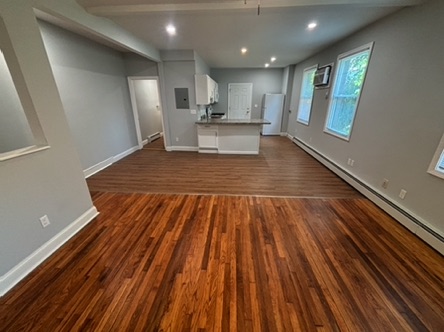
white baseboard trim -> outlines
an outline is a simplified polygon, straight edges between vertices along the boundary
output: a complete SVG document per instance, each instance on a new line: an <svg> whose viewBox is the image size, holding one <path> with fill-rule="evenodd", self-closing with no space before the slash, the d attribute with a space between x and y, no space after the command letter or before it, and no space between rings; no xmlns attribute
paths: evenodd
<svg viewBox="0 0 444 332"><path fill-rule="evenodd" d="M87 178L104 169L109 166L113 163L113 157L111 157L83 171L84 173L85 178Z"/></svg>
<svg viewBox="0 0 444 332"><path fill-rule="evenodd" d="M216 149L207 148L209 149L207 149L203 148L199 148L198 152L201 153L213 154L217 154L220 152Z"/></svg>
<svg viewBox="0 0 444 332"><path fill-rule="evenodd" d="M228 151L223 150L219 150L218 153L221 154L225 154L242 155L258 155L259 153L260 152L254 151L238 151L226 150Z"/></svg>
<svg viewBox="0 0 444 332"><path fill-rule="evenodd" d="M2 296L19 282L37 267L79 231L90 222L99 214L96 208L93 206L73 222L26 258L0 278L0 297Z"/></svg>
<svg viewBox="0 0 444 332"><path fill-rule="evenodd" d="M168 146L170 147L166 147L166 151L182 151L197 152L199 150L198 147L190 146Z"/></svg>
<svg viewBox="0 0 444 332"><path fill-rule="evenodd" d="M443 242L429 232L428 232L424 229L423 228L418 226L418 228L415 234L432 247L443 255L444 255L444 242Z"/></svg>
<svg viewBox="0 0 444 332"><path fill-rule="evenodd" d="M108 167L114 163L127 156L134 152L139 150L139 146L135 146L115 156L109 158L95 165L88 168L83 171L84 173L85 178L87 178L104 169Z"/></svg>
<svg viewBox="0 0 444 332"><path fill-rule="evenodd" d="M113 163L114 163L133 153L139 150L139 147L137 146L135 146L113 157Z"/></svg>
<svg viewBox="0 0 444 332"><path fill-rule="evenodd" d="M148 139L146 139L142 141L142 146L146 146L144 145L148 144Z"/></svg>
<svg viewBox="0 0 444 332"><path fill-rule="evenodd" d="M310 147L305 143L290 135L287 136L290 140L312 156L337 175L361 193L405 227L443 255L444 255L444 242L439 237L444 238L443 234L421 218L406 210L388 197L373 188L359 179L354 178L352 175L335 165L324 156Z"/></svg>

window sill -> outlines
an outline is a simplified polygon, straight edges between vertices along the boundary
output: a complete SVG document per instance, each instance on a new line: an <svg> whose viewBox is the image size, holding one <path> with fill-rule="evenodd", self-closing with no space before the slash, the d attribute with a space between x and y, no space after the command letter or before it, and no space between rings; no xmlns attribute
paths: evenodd
<svg viewBox="0 0 444 332"><path fill-rule="evenodd" d="M304 125L309 126L309 122L308 121L306 122L302 120L298 119L297 118L297 122Z"/></svg>
<svg viewBox="0 0 444 332"><path fill-rule="evenodd" d="M328 134L345 141L349 142L350 140L350 136L348 137L343 136L333 131L326 129L324 129L324 133Z"/></svg>
<svg viewBox="0 0 444 332"><path fill-rule="evenodd" d="M434 169L431 169L426 172L436 177L440 178L444 180L444 173L438 171Z"/></svg>
<svg viewBox="0 0 444 332"><path fill-rule="evenodd" d="M35 146L31 146L4 153L0 153L0 162L19 157L29 154L49 149L51 147L48 145L41 146L33 145Z"/></svg>

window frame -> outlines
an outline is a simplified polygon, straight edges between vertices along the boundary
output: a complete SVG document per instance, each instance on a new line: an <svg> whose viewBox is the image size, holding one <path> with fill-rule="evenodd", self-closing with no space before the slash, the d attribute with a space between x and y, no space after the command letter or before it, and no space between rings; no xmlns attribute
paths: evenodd
<svg viewBox="0 0 444 332"><path fill-rule="evenodd" d="M444 171L441 171L443 172L437 170L438 166L444 159L444 135L443 135L439 143L434 155L430 164L427 172L430 174L442 179L444 179Z"/></svg>
<svg viewBox="0 0 444 332"><path fill-rule="evenodd" d="M366 44L341 54L337 57L331 90L331 92L329 95L329 102L323 131L325 133L346 141L350 141L353 129L356 116L358 110L363 89L365 83L372 54L374 45L374 41ZM369 50L369 57L367 67L364 75L363 82L361 88L357 97L356 109L352 117L350 132L348 136L344 136L335 131L328 128L329 118L331 114L332 110L331 109L333 101L333 94L335 90L337 82L339 70L340 70L340 62L344 59L356 54Z"/></svg>
<svg viewBox="0 0 444 332"><path fill-rule="evenodd" d="M313 102L315 89L314 85L312 83L312 91L313 91L308 115L308 119L306 123L303 119L299 119L300 110L300 106L303 92L304 84L304 77L307 72L313 70L316 72L317 69L319 64L315 64L315 65L308 67L303 70L299 99L298 105L298 109L296 117L296 121L304 125L308 126L310 122Z"/></svg>

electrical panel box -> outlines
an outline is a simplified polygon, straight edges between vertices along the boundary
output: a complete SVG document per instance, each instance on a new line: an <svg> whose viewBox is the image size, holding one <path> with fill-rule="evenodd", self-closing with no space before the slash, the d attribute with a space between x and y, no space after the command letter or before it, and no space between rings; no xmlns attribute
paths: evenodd
<svg viewBox="0 0 444 332"><path fill-rule="evenodd" d="M188 88L175 88L175 94L176 108L179 109L190 109L189 98Z"/></svg>

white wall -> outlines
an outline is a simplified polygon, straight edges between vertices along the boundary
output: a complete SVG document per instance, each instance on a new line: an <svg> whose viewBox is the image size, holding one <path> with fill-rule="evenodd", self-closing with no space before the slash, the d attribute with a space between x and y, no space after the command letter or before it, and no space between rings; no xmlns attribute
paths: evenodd
<svg viewBox="0 0 444 332"><path fill-rule="evenodd" d="M201 75L210 75L210 68L202 58L195 52L194 51L194 55L196 66L196 68L195 73Z"/></svg>
<svg viewBox="0 0 444 332"><path fill-rule="evenodd" d="M339 54L373 41L375 42L366 80L350 141L346 142L323 132L328 104L325 94L328 90L315 90L310 126L306 126L296 122L296 112L292 113L289 120L288 133L295 136L317 151L420 220L438 233L444 235L444 211L443 207L444 181L427 173L427 169L444 130L444 116L442 94L442 75L444 71L444 40L442 36L444 29L444 1L432 0L420 6L407 8L367 28L313 57L297 65L293 89L292 109L296 110L299 96L303 69L318 63L320 65L334 62ZM401 200L398 196L401 189L405 189L407 193L405 200ZM385 191L381 186L384 178L389 179L389 186ZM354 168L347 165L348 157L355 160Z"/></svg>
<svg viewBox="0 0 444 332"><path fill-rule="evenodd" d="M81 162L72 136L35 15L33 6L70 26L86 31L156 61L160 60L159 52L150 45L136 38L109 20L88 14L73 0L0 0L0 13L9 36L8 49L14 56L14 73L20 78L16 84L20 93L25 92L24 109L31 121L35 137L39 144L50 145L49 149L0 162L0 296L14 285L94 217L97 212L93 205L85 180ZM49 227L42 228L38 218L47 214L51 223Z"/></svg>
<svg viewBox="0 0 444 332"><path fill-rule="evenodd" d="M0 164L0 295L31 269L44 255L36 258L35 253L42 253L42 248L47 248L48 244L53 245L55 236L93 209L92 203L84 177L80 161L72 139L63 108L51 70L39 29L30 1L22 0L7 1L0 0L0 15L3 19L11 41L11 49L14 53L22 79L21 85L25 86L49 145L49 149L5 161ZM47 214L52 224L44 229L40 226L39 217Z"/></svg>
<svg viewBox="0 0 444 332"><path fill-rule="evenodd" d="M290 109L293 92L293 83L294 77L295 65L290 65L292 66L287 66L284 70L283 80L282 85L282 93L286 95L284 106L284 109L282 123L282 132L287 132L289 116L294 110Z"/></svg>
<svg viewBox="0 0 444 332"><path fill-rule="evenodd" d="M138 114L140 126L142 140L146 139L151 135L162 132L162 116L158 91L157 80L153 79L149 80L133 80L134 90Z"/></svg>
<svg viewBox="0 0 444 332"><path fill-rule="evenodd" d="M211 69L211 77L218 83L219 89L219 103L213 106L214 112L228 113L228 83L253 83L252 102L252 118L261 118L261 110L263 95L266 93L282 93L283 72L282 68L270 68L266 69Z"/></svg>
<svg viewBox="0 0 444 332"><path fill-rule="evenodd" d="M197 130L195 122L197 121L197 109L195 94L195 74L199 72L203 73L208 70L206 65L200 57L192 50L174 50L170 51L162 51L161 55L163 62L160 68L161 89L163 89L163 120L165 131L170 134L164 138L168 149L172 149L197 151ZM190 109L176 109L174 88L188 88ZM190 110L195 110L194 115Z"/></svg>
<svg viewBox="0 0 444 332"><path fill-rule="evenodd" d="M34 0L33 3L39 15L42 13L50 16L54 19L60 21L71 29L78 30L103 40L105 40L156 62L160 61L160 54L158 50L151 45L135 36L107 18L96 16L88 13L74 0ZM6 2L11 0L0 0Z"/></svg>
<svg viewBox="0 0 444 332"><path fill-rule="evenodd" d="M34 145L35 141L22 106L17 92L4 56L1 50L5 47L0 44L0 130L0 153L8 152L17 149ZM0 24L0 33L5 33L2 28Z"/></svg>
<svg viewBox="0 0 444 332"><path fill-rule="evenodd" d="M189 60L187 61L167 61L163 62L163 66L165 83L165 90L166 104L164 108L164 112L166 111L168 116L170 135L170 141L172 146L191 147L197 147L197 131L195 123L197 120L197 115L191 114L190 109L194 109L196 110L195 93L195 84L194 80L195 70L195 60ZM188 88L190 107L189 109L176 109L174 88Z"/></svg>
<svg viewBox="0 0 444 332"><path fill-rule="evenodd" d="M133 53L124 53L123 55L125 63L126 73L127 76L159 76L158 69L158 63L145 58Z"/></svg>
<svg viewBox="0 0 444 332"><path fill-rule="evenodd" d="M39 21L47 52L68 120L81 160L84 170L89 168L126 151L136 146L137 142L134 120L130 99L123 54L68 31L45 22Z"/></svg>

